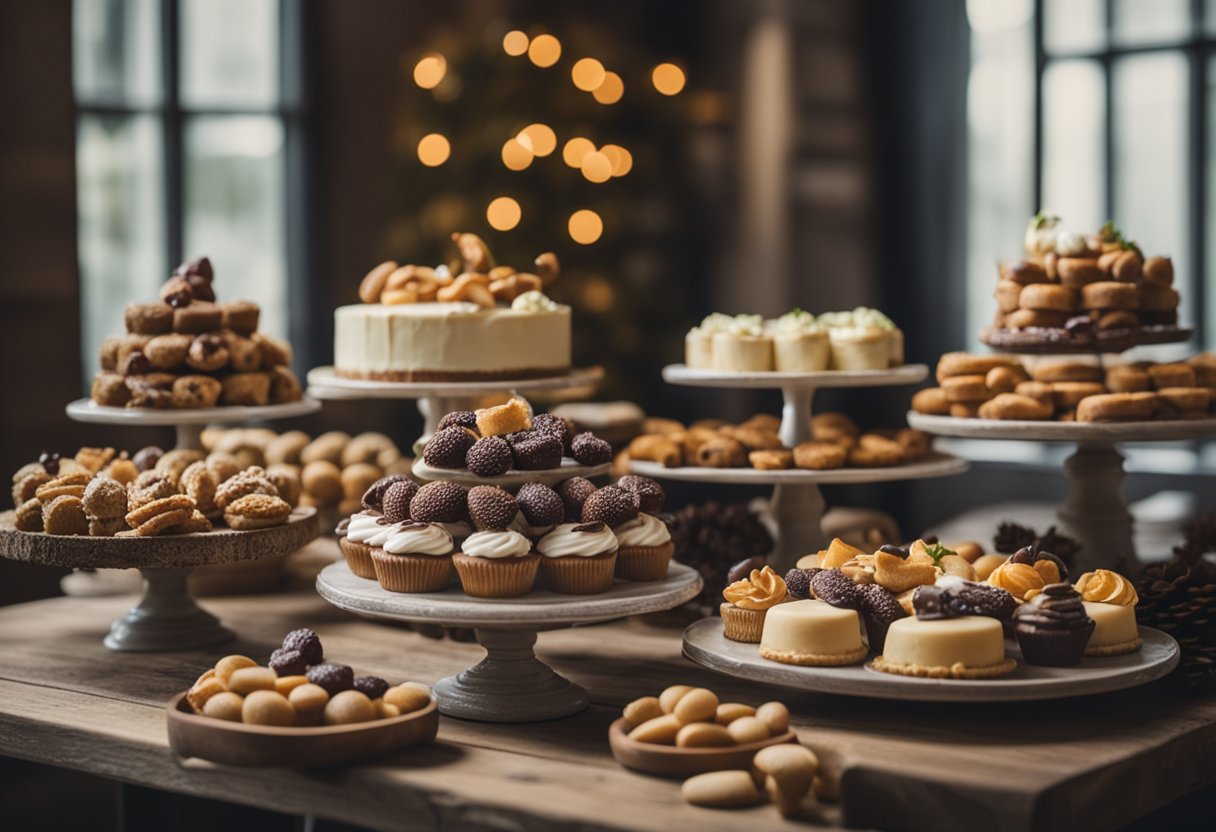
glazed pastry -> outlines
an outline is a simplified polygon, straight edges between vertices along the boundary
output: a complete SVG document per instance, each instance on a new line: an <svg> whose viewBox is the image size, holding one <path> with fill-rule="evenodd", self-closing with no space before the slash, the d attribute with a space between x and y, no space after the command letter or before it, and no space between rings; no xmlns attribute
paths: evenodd
<svg viewBox="0 0 1216 832"><path fill-rule="evenodd" d="M806 666L837 666L860 663L868 652L862 642L860 618L856 610L835 607L821 600L803 600L778 605L769 610L764 619L760 644L760 655L764 658L782 663Z"/></svg>
<svg viewBox="0 0 1216 832"><path fill-rule="evenodd" d="M548 588L556 592L571 594L593 594L605 591L611 586L617 560L618 540L605 522L597 520L589 523L561 523L537 542L536 549L542 557L541 569Z"/></svg>
<svg viewBox="0 0 1216 832"><path fill-rule="evenodd" d="M712 336L713 369L734 372L766 372L774 369L773 339L764 332L763 319L757 315L738 315L720 331Z"/></svg>
<svg viewBox="0 0 1216 832"><path fill-rule="evenodd" d="M1089 616L1079 594L1066 583L1053 583L1044 587L1042 591L1014 612L1014 630L1024 658L1029 664L1051 666L1066 666L1078 664L1096 625Z"/></svg>
<svg viewBox="0 0 1216 832"><path fill-rule="evenodd" d="M759 643L767 612L772 608L788 600L785 582L771 567L765 566L760 569L753 569L748 576L733 582L723 590L724 603L720 604L720 612L723 619L725 637L731 640L750 643Z"/></svg>
<svg viewBox="0 0 1216 832"><path fill-rule="evenodd" d="M830 356L829 335L819 327L814 315L796 308L773 322L770 331L773 342L774 369L779 372L817 372L828 369Z"/></svg>

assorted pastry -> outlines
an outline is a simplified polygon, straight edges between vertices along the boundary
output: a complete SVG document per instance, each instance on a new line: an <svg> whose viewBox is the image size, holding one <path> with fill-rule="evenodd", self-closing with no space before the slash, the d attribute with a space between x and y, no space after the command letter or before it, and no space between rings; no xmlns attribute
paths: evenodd
<svg viewBox="0 0 1216 832"><path fill-rule="evenodd" d="M817 316L797 308L778 318L766 320L760 315L728 315L713 313L688 332L685 339L685 363L688 368L736 372L799 372L877 370L900 366L905 362L903 334L886 315L874 309L859 307L851 311L825 313Z"/></svg>
<svg viewBox="0 0 1216 832"><path fill-rule="evenodd" d="M657 462L668 468L686 466L713 468L754 468L760 470L785 470L789 469L824 470L846 467L888 467L918 461L931 451L931 437L924 432L910 428L864 431L849 416L836 412L825 412L811 418L811 439L792 448L786 447L779 436L780 418L766 414L758 414L739 424L713 419L700 420L687 426L674 420L646 420L651 431L632 439L625 452L628 459Z"/></svg>
<svg viewBox="0 0 1216 832"><path fill-rule="evenodd" d="M613 446L589 432L575 433L571 423L561 417L547 413L533 414L527 402L516 397L503 404L474 411L455 411L442 417L435 432L427 441L422 452L422 460L434 469L465 470L476 477L494 477L512 470L545 470L561 468L564 459L572 459L577 464L591 467L610 463L613 458Z"/></svg>
<svg viewBox="0 0 1216 832"><path fill-rule="evenodd" d="M201 436L202 445L209 454L221 459L231 457L242 467L257 466L264 468L272 478L298 483L298 487L288 493L298 496L299 505L321 508L335 508L340 515L351 515L361 509L363 495L372 484L386 475L409 472L412 460L403 456L395 442L383 433L369 432L351 435L341 431L330 431L314 437L305 432L296 430L280 433L264 428L205 429Z"/></svg>
<svg viewBox="0 0 1216 832"><path fill-rule="evenodd" d="M412 593L444 591L453 581L453 570L463 591L472 597L499 598L522 596L539 587L566 594L594 594L606 591L615 580L650 581L665 578L674 549L666 523L657 516L666 501L662 487L650 478L631 476L600 489L581 476L567 479L554 487L538 483L522 484L514 494L496 485L465 486L441 479L420 486L404 475L389 475L372 484L362 498L363 509L349 517L338 543L353 574L376 581L387 591Z"/></svg>
<svg viewBox="0 0 1216 832"><path fill-rule="evenodd" d="M1188 419L1208 416L1216 402L1216 353L1204 352L1180 362L1101 363L1090 361L1057 359L1026 362L1009 355L979 355L957 352L942 355L936 369L937 386L920 390L912 397L911 408L918 413L966 418L1010 420L1103 422Z"/></svg>
<svg viewBox="0 0 1216 832"><path fill-rule="evenodd" d="M22 466L13 476L14 525L19 531L99 537L173 535L207 532L219 521L235 530L252 530L285 524L301 495L299 476L288 470L266 470L257 465L244 466L233 456L220 452L209 454L193 450L165 451L149 445L132 456L112 448L82 448L71 458L44 452L38 461Z"/></svg>
<svg viewBox="0 0 1216 832"><path fill-rule="evenodd" d="M995 296L999 307L992 327L981 334L981 341L991 346L1013 350L1038 348L1083 349L1118 352L1139 344L1183 339L1177 327L1179 292L1173 287L1174 271L1170 258L1161 256L1145 257L1141 249L1109 221L1095 234L1081 234L1064 228L1059 217L1039 213L1029 221L1024 242L1025 256L1022 260L1001 262Z"/></svg>
<svg viewBox="0 0 1216 832"><path fill-rule="evenodd" d="M206 717L233 722L285 728L347 725L397 717L427 708L433 700L428 686L415 682L407 682L394 686L382 678L368 675L356 676L351 667L326 660L320 639L314 631L305 628L288 632L279 648L273 651L264 666L243 655L226 655L196 680L187 693L186 700L193 712Z"/></svg>
<svg viewBox="0 0 1216 832"><path fill-rule="evenodd" d="M825 551L804 557L783 578L766 565L740 574L723 591L722 617L725 638L758 645L760 657L779 663L818 667L860 664L871 654L870 668L893 674L933 678L986 679L1009 674L1018 662L1006 653L1006 637L1015 638L1027 665L1074 666L1084 657L1105 657L1134 652L1140 648L1135 612L1138 597L1133 583L1116 572L1102 569L1085 573L1070 585L1068 569L1060 558L1038 547L1026 547L1009 556L986 553L974 542L949 548L936 541L918 540L907 546L884 545L872 554L835 539Z"/></svg>
<svg viewBox="0 0 1216 832"><path fill-rule="evenodd" d="M206 257L179 265L161 289L159 300L128 305L125 311L126 335L105 338L99 350L100 370L93 379L91 397L98 405L137 408L206 408L214 406L256 406L294 402L302 397L300 382L290 368L292 353L290 343L258 331L260 307L248 301L217 303L212 284L215 273Z"/></svg>

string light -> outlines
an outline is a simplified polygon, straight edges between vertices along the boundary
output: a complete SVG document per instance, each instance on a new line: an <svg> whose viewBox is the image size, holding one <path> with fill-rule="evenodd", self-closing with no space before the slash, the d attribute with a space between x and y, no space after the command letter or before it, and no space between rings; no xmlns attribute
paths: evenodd
<svg viewBox="0 0 1216 832"><path fill-rule="evenodd" d="M612 177L612 163L604 153L597 151L592 151L584 156L581 167L582 172L585 178L594 183L600 183L605 182Z"/></svg>
<svg viewBox="0 0 1216 832"><path fill-rule="evenodd" d="M504 51L507 55L515 57L524 55L528 51L529 45L529 38L523 31L517 30L513 30L506 33L502 43Z"/></svg>
<svg viewBox="0 0 1216 832"><path fill-rule="evenodd" d="M611 71L607 71L601 84L592 93L596 101L605 105L609 105L617 103L623 95L624 90L623 81L617 73Z"/></svg>
<svg viewBox="0 0 1216 832"><path fill-rule="evenodd" d="M446 74L446 61L443 56L437 53L429 53L418 61L414 68L413 77L416 84L422 89L432 89L439 85Z"/></svg>
<svg viewBox="0 0 1216 832"><path fill-rule="evenodd" d="M594 243L601 237L603 230L603 223L601 218L595 211L588 209L580 209L571 214L568 223L568 231L572 239L577 243L587 245Z"/></svg>
<svg viewBox="0 0 1216 832"><path fill-rule="evenodd" d="M563 160L569 166L576 169L581 168L584 157L588 154L595 151L595 146L589 139L582 137L574 137L567 141L563 149Z"/></svg>
<svg viewBox="0 0 1216 832"><path fill-rule="evenodd" d="M554 130L547 125L542 123L533 123L522 129L517 139L522 143L525 136L531 144L530 149L535 156L545 157L551 154L556 148L557 139Z"/></svg>
<svg viewBox="0 0 1216 832"><path fill-rule="evenodd" d="M668 96L674 96L683 90L686 82L685 72L679 67L671 63L661 63L653 68L651 75L652 84L659 93Z"/></svg>
<svg viewBox="0 0 1216 832"><path fill-rule="evenodd" d="M551 34L542 34L533 39L529 44L527 52L530 61L535 65L541 68L547 68L553 66L561 57L561 45L559 40Z"/></svg>
<svg viewBox="0 0 1216 832"><path fill-rule="evenodd" d="M487 221L493 229L500 231L507 231L516 227L520 221L522 213L519 203L511 197L501 196L492 200L487 207L486 212Z"/></svg>
<svg viewBox="0 0 1216 832"><path fill-rule="evenodd" d="M450 156L450 143L446 137L438 133L430 133L420 139L417 146L417 155L422 164L429 167L437 167L446 162Z"/></svg>
<svg viewBox="0 0 1216 832"><path fill-rule="evenodd" d="M518 138L511 138L502 147L501 156L504 166L513 171L521 171L530 166L533 160L533 153L531 149L523 144Z"/></svg>
<svg viewBox="0 0 1216 832"><path fill-rule="evenodd" d="M587 92L592 92L601 86L605 78L606 72L601 62L593 58L582 58L574 64L571 71L572 81L577 89Z"/></svg>

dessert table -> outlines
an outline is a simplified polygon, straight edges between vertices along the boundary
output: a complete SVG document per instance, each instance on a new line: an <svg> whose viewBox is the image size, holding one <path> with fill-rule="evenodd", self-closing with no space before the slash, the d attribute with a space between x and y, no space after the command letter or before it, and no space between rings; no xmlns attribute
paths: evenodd
<svg viewBox="0 0 1216 832"><path fill-rule="evenodd" d="M160 789L299 815L321 816L380 830L447 828L775 830L789 826L771 805L727 812L691 807L680 799L678 782L632 773L611 759L606 732L626 701L676 682L706 685L727 699L754 703L776 698L788 703L802 741L818 752L840 802L821 804L824 825L910 829L1112 829L1216 780L1216 699L1184 696L1166 682L1102 696L1035 704L889 703L785 690L719 676L681 658L680 621L628 620L551 632L538 644L540 657L589 691L592 706L575 717L530 725L497 725L442 717L437 742L363 764L315 771L235 769L173 757L166 737L164 704L218 657L234 650L264 657L293 626L314 626L332 652L364 671L431 683L473 663L482 653L478 645L435 639L357 618L328 605L309 587L313 574L336 554L333 541L316 541L288 560L297 588L283 594L212 599L210 605L242 635L235 644L165 654L111 653L93 635L130 604L130 598L59 598L0 608L0 754Z"/></svg>

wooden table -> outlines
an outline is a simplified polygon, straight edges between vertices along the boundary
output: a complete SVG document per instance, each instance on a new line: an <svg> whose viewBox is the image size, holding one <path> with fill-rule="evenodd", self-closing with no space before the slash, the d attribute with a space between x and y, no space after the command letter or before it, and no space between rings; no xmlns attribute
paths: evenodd
<svg viewBox="0 0 1216 832"><path fill-rule="evenodd" d="M786 692L716 676L681 658L679 630L632 621L543 633L537 647L543 659L589 690L594 705L578 717L531 725L493 725L442 718L437 744L364 765L311 772L230 769L175 758L166 744L164 702L222 654L242 651L263 661L288 629L311 625L321 634L329 654L361 671L430 683L472 663L480 648L360 620L328 606L306 587L283 594L207 600L242 637L236 644L170 654L116 654L103 648L98 637L130 604L130 598L59 598L0 609L0 753L161 789L292 813L324 816L383 830L431 828L655 829L777 829L783 822L771 805L729 813L691 807L680 801L678 783L632 773L615 764L607 748L606 729L624 702L676 682L706 685L727 699L755 703L778 697L790 705L799 734L839 777L840 803L824 807L823 823L906 829L1111 829L1216 780L1216 700L1188 698L1161 684L1087 700L1018 705L972 706L895 703ZM333 543L320 540L303 553L306 563L331 555Z"/></svg>

